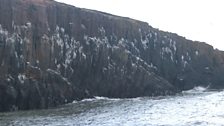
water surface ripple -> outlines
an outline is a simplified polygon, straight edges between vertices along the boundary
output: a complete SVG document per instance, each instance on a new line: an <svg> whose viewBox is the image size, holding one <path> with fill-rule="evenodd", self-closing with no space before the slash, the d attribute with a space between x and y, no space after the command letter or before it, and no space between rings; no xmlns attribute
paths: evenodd
<svg viewBox="0 0 224 126"><path fill-rule="evenodd" d="M25 111L6 113L0 113L0 125L3 126L71 126L224 126L224 91L211 91L191 90L184 92L182 94L175 96L157 97L153 98L149 97L145 97L129 99L112 99L97 97L94 99L87 99L82 101L69 104L53 109L45 110Z"/></svg>

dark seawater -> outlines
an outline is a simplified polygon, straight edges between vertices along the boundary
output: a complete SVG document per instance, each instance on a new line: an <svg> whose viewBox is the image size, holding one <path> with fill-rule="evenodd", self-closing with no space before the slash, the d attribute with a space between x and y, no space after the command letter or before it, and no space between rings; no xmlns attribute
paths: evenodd
<svg viewBox="0 0 224 126"><path fill-rule="evenodd" d="M97 97L94 99L86 99L82 101L76 102L69 104L53 109L46 110L24 111L5 113L0 113L0 126L224 126L224 91L207 91L201 87L194 88L196 89L183 92L183 93L175 96L155 97L144 97L129 99L110 99L101 97Z"/></svg>

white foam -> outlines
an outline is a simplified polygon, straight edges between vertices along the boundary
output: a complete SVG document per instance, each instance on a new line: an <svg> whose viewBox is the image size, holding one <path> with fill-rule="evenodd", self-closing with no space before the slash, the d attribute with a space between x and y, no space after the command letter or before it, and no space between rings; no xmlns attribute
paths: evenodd
<svg viewBox="0 0 224 126"><path fill-rule="evenodd" d="M194 87L193 89L185 91L182 91L183 94L190 94L201 93L207 91L208 87L196 86L198 87Z"/></svg>

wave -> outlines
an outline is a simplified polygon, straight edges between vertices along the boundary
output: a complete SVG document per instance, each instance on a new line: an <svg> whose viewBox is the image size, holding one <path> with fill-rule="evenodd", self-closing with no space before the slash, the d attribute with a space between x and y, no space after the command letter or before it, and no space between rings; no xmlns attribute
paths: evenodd
<svg viewBox="0 0 224 126"><path fill-rule="evenodd" d="M80 101L74 100L73 103L84 102L98 101L101 100L106 100L110 101L108 100L114 101L121 100L121 98L111 98L99 96L95 96L92 98L87 98Z"/></svg>
<svg viewBox="0 0 224 126"><path fill-rule="evenodd" d="M164 97L164 96L148 97L144 97L128 98L112 98L100 96L95 96L92 98L87 98L80 101L74 100L76 101L71 102L74 103L87 102L98 101L103 100L110 101L125 100L140 101L145 98L150 98L156 100L163 99ZM199 94L210 90L207 89L209 89L209 85L208 87L198 86L197 86L195 87L194 88L189 90L184 91L183 90L181 94Z"/></svg>
<svg viewBox="0 0 224 126"><path fill-rule="evenodd" d="M186 91L182 91L183 94L193 94L202 93L209 90L207 89L210 87L195 86L197 87L195 87L192 89Z"/></svg>

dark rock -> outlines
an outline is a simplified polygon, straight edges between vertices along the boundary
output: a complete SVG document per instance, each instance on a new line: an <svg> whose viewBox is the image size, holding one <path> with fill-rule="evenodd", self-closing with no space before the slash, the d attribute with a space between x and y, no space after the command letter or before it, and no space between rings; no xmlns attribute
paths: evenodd
<svg viewBox="0 0 224 126"><path fill-rule="evenodd" d="M224 53L218 50L214 50L212 46L204 43L191 41L175 34L161 31L150 26L147 23L127 18L116 16L101 12L78 8L60 3L50 0L0 0L0 111L10 111L24 109L32 109L47 108L94 96L117 97L128 97L151 96L174 94L179 91L193 88L195 86L209 86L212 88L223 88L224 80L222 76L224 72Z"/></svg>

